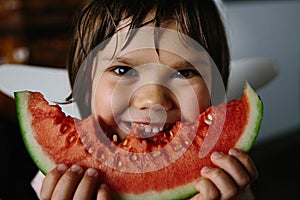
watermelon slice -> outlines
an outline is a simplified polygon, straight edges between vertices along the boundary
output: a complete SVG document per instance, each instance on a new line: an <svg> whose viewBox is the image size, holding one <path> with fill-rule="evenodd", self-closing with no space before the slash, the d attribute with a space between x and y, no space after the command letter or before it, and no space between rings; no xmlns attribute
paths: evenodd
<svg viewBox="0 0 300 200"><path fill-rule="evenodd" d="M170 131L153 136L150 140L129 134L125 140L119 142L105 136L99 127L97 120L92 116L82 120L76 119L63 113L58 105L49 105L41 93L25 91L16 92L15 97L19 122L24 142L31 156L41 171L45 174L58 164L63 163L69 165L76 163L86 168L90 167L98 169L101 173L104 181L110 188L117 199L144 199L185 199L195 194L194 184L199 178L202 166L214 166L210 160L210 154L214 151L228 152L230 148L235 147L245 151L249 151L257 136L261 123L263 111L263 105L259 98L247 82L246 82L243 97L239 100L234 100L211 107L201 114L198 121L191 123L177 123Z"/></svg>

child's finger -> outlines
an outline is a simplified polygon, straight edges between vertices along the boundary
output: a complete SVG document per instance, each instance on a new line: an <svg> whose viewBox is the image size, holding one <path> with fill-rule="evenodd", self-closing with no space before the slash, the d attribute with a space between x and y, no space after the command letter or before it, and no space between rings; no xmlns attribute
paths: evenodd
<svg viewBox="0 0 300 200"><path fill-rule="evenodd" d="M237 194L237 187L235 183L231 178L225 171L220 168L215 168L204 167L201 171L201 175L205 178L209 179L215 186L219 191L220 197L220 199L230 199Z"/></svg>
<svg viewBox="0 0 300 200"><path fill-rule="evenodd" d="M83 174L84 171L80 166L76 165L72 165L64 174L59 180L54 190L52 197L52 199L71 199L78 184L84 173Z"/></svg>
<svg viewBox="0 0 300 200"><path fill-rule="evenodd" d="M77 188L73 199L79 199L77 200L84 199L91 199L93 195L95 192L96 186L97 188L99 174L98 173L95 169L90 168L86 170L86 171Z"/></svg>
<svg viewBox="0 0 300 200"><path fill-rule="evenodd" d="M219 152L215 152L211 155L211 159L213 163L225 171L234 181L238 187L242 189L246 187L250 182L250 178L248 173L241 163L235 157Z"/></svg>
<svg viewBox="0 0 300 200"><path fill-rule="evenodd" d="M56 185L61 177L65 172L67 170L67 166L63 164L59 164L59 165L48 173L44 179L42 185L40 193L41 198L44 199L51 199L53 193L56 186Z"/></svg>
<svg viewBox="0 0 300 200"><path fill-rule="evenodd" d="M111 198L110 199L110 194L108 186L105 184L101 184L98 189L97 196L97 200L110 200Z"/></svg>
<svg viewBox="0 0 300 200"><path fill-rule="evenodd" d="M253 161L249 156L249 155L242 151L235 148L233 148L229 150L229 155L233 156L237 159L243 164L243 166L247 171L250 177L250 182L253 183L256 179L257 181L258 175L258 171Z"/></svg>
<svg viewBox="0 0 300 200"><path fill-rule="evenodd" d="M201 178L195 185L195 189L200 193L196 195L190 200L196 199L195 200L205 199L209 200L210 199L216 199L220 196L219 191L213 183L209 180L205 178Z"/></svg>

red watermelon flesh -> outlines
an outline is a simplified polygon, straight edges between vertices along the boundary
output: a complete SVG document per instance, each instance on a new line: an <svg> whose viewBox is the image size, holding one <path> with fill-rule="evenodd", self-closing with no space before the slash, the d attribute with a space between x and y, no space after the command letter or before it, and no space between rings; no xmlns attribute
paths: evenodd
<svg viewBox="0 0 300 200"><path fill-rule="evenodd" d="M133 134L129 134L125 140L116 142L108 138L102 132L94 115L82 120L65 115L58 105L49 105L41 93L25 91L15 93L18 117L24 142L34 161L42 172L47 173L57 164L62 163L69 165L76 163L86 168L90 167L98 169L103 177L103 181L108 184L117 199L184 199L196 193L194 185L200 176L200 171L203 166L213 166L210 160L210 154L214 151L228 152L230 148L235 147L248 152L253 144L261 124L263 108L262 103L250 86L245 84L244 95L240 100L236 100L210 107L200 115L198 121L191 123L184 123L178 122L169 132L161 132L151 138L136 138L137 130L132 130Z"/></svg>

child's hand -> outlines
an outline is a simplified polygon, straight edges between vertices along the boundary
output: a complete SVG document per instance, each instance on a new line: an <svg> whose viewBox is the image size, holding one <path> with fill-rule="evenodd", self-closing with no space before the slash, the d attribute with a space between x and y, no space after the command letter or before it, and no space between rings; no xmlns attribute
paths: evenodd
<svg viewBox="0 0 300 200"><path fill-rule="evenodd" d="M239 197L242 199L252 199L252 194L248 186L256 180L258 176L258 172L253 162L249 156L245 153L239 150L235 149L230 149L229 153L225 154L217 152L214 152L211 157L212 162L218 167L214 168L202 167L201 174L202 178L196 183L195 187L200 193L196 195L190 200L215 199L239 199Z"/></svg>
<svg viewBox="0 0 300 200"><path fill-rule="evenodd" d="M102 200L110 199L108 190L107 186L103 184L99 186L99 173L95 170L90 168L85 171L84 169L77 165L74 165L69 168L67 168L64 164L60 164L55 168L47 174L43 182L41 190L41 195L42 199L91 199L97 197L97 199Z"/></svg>

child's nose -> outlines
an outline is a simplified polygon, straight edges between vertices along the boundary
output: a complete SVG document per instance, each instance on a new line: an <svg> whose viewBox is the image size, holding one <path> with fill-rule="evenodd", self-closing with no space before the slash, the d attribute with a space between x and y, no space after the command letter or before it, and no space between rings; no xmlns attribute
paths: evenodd
<svg viewBox="0 0 300 200"><path fill-rule="evenodd" d="M171 109L174 105L174 94L167 88L161 85L157 84L148 84L137 89L134 93L132 97L131 102L133 105L135 107L142 110L145 109L160 109L164 108L167 111Z"/></svg>

